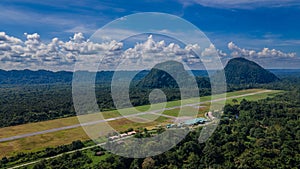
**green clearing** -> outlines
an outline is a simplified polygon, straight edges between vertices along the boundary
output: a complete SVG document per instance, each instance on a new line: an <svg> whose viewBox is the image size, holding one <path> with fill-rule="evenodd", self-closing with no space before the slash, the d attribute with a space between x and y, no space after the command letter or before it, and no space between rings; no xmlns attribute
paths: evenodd
<svg viewBox="0 0 300 169"><path fill-rule="evenodd" d="M136 109L137 110L141 112L164 109L164 107L169 108L182 105L189 104L193 104L201 102L207 102L211 100L213 97L213 99L217 99L224 98L225 96L224 94L217 94L219 95L209 96L205 96L198 98L194 98L182 100L172 101L165 103L161 103L150 105L139 106L131 108L121 109L122 115L131 115L136 113ZM230 97L235 96L246 94L259 92L265 90L263 89L246 89L248 90L244 90L226 93L226 96L226 97ZM120 116L120 113L117 111L110 111L109 113L107 112L104 113L107 114L107 115L102 115L106 118L105 119L112 117L116 117ZM270 91L270 93L275 92L277 91ZM111 113L109 116L108 115L110 113Z"/></svg>
<svg viewBox="0 0 300 169"><path fill-rule="evenodd" d="M249 101L255 101L267 98L269 97L270 98L275 97L277 94L282 93L285 91L277 90L273 90L269 92L261 93L257 94L243 97L239 98L237 98L235 99L239 102L243 100L244 99L248 100ZM226 104L235 104L231 101L234 99L228 99L226 102Z"/></svg>
<svg viewBox="0 0 300 169"><path fill-rule="evenodd" d="M280 93L284 92L285 91L275 90L270 90L270 91L247 96L240 97L234 98L239 102L244 99L251 101L253 101L267 98L268 97L272 98L273 97ZM198 117L203 117L205 112L209 111L209 106L212 104L208 101L210 101L210 96L204 96L206 97L201 97L201 102L206 102L200 105L204 107L201 107L199 108L198 113ZM233 97L246 94L258 92L262 91L264 90L258 89L252 89L248 90L245 90L227 93L227 97ZM174 108L176 109L167 110L163 112L163 114L176 117L178 116L180 109L181 108ZM183 109L183 114L181 115L191 116L190 112L191 107L187 107ZM234 100L232 98L228 98L226 101L226 104L233 104L232 100ZM223 104L223 101L219 101L221 102L214 102L215 105L222 104ZM215 99L220 98L222 98L222 95L221 95L214 96ZM175 106L178 106L180 103L176 101Z"/></svg>

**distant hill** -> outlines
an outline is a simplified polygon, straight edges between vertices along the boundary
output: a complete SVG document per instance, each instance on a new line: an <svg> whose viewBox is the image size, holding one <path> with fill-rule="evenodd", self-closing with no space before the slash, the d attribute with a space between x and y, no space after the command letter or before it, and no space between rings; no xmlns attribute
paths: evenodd
<svg viewBox="0 0 300 169"><path fill-rule="evenodd" d="M54 72L46 70L40 70L36 71L28 70L12 70L8 71L4 70L0 70L0 84L20 85L41 84L53 84L57 83L72 84L73 72L64 71ZM114 74L114 71L101 71L97 73L96 78L96 82L99 83L110 83ZM138 81L148 74L149 71L141 71L135 76L134 81ZM132 73L133 72L124 71L118 72L124 75L121 77L126 77L127 75ZM89 72L84 71L79 73L85 73L88 76L92 74Z"/></svg>
<svg viewBox="0 0 300 169"><path fill-rule="evenodd" d="M275 75L269 71L265 69L256 63L252 61L250 61L244 58L234 58L229 61L224 69L226 78L228 84L261 84L273 82L279 80L279 78Z"/></svg>
<svg viewBox="0 0 300 169"><path fill-rule="evenodd" d="M141 80L137 85L137 87L144 88L179 88L178 84L175 79L179 79L180 83L188 85L189 83L192 79L191 78L193 77L189 72L185 70L183 65L181 63L174 61L168 61L155 65L145 77L141 79ZM210 88L209 78L205 77L196 77L196 79L199 88ZM176 78L174 78L169 74L174 74ZM182 77L186 77L187 78L182 78Z"/></svg>
<svg viewBox="0 0 300 169"><path fill-rule="evenodd" d="M145 70L138 73L133 80L135 86L143 88L178 88L178 85L174 78L170 76L167 72L172 72L179 77L189 77L187 78L183 78L183 83L188 84L192 77L184 68L184 67L181 63L173 61L170 61L158 64L152 69L150 70ZM279 80L277 76L267 70L266 70L254 62L243 58L234 58L228 62L224 70L228 84L252 84L256 83L260 84L264 83L268 83ZM8 71L4 70L0 70L0 84L26 85L33 84L48 84L63 83L72 84L73 72L63 71L55 72L44 70L33 71L31 70L14 70ZM190 72L192 72L196 78L197 83L199 88L210 88L210 83L209 79L205 70L194 70ZM102 71L97 73L96 79L96 83L103 83L108 84L110 83L115 72L113 71ZM120 71L122 78L126 79L127 75L132 74L132 72L128 71ZM90 76L90 72L81 72L86 74ZM164 69L168 71L166 72L161 70ZM287 74L291 74L288 71Z"/></svg>
<svg viewBox="0 0 300 169"><path fill-rule="evenodd" d="M69 83L72 81L72 77L73 73L71 72L62 71L58 72L54 72L45 70L31 71L33 70L12 70L10 71L0 70L0 84L40 84L59 83Z"/></svg>

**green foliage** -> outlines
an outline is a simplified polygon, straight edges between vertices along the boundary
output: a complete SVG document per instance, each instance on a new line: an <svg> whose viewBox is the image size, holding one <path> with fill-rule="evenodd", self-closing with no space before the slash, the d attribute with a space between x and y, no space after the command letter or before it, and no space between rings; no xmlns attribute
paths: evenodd
<svg viewBox="0 0 300 169"><path fill-rule="evenodd" d="M70 154L65 154L59 158L56 158L52 160L44 160L38 163L33 166L33 169L58 168L69 169L78 168L83 169L87 168L85 166L92 163L92 160L86 155L79 151L74 152L76 153Z"/></svg>
<svg viewBox="0 0 300 169"><path fill-rule="evenodd" d="M192 132L182 141L175 147L165 153L149 158L138 160L139 159L131 160L124 160L132 163L120 165L120 160L114 158L122 158L117 156L112 155L114 160L110 160L99 164L101 166L104 164L112 168L119 166L131 168L156 168L235 168L233 169L242 168L297 168L300 163L299 129L300 123L299 119L300 105L300 99L299 94L300 90L297 90L279 95L271 99L250 102L246 100L242 100L239 105L226 105L224 112L224 116L221 123L208 141L200 144L198 142L199 130Z"/></svg>
<svg viewBox="0 0 300 169"><path fill-rule="evenodd" d="M248 84L246 85L253 84L260 84L274 82L280 80L274 74L266 70L254 62L248 60L244 58L235 58L230 60L224 69L227 83L232 84Z"/></svg>
<svg viewBox="0 0 300 169"><path fill-rule="evenodd" d="M146 158L145 158L142 164L142 169L153 169L155 166L155 161L150 157Z"/></svg>
<svg viewBox="0 0 300 169"><path fill-rule="evenodd" d="M84 147L84 143L83 143L79 140L75 141L74 140L71 144L67 145L62 145L57 147L51 148L47 148L43 150L37 152L27 153L20 153L15 156L9 157L10 158L5 157L0 160L0 168L2 164L4 166L15 164L14 165L27 162L45 158L50 157L71 151L80 149ZM45 165L45 161L42 161L35 166L36 168L40 168Z"/></svg>
<svg viewBox="0 0 300 169"><path fill-rule="evenodd" d="M155 65L147 75L138 82L137 87L145 89L145 88L149 89L160 88L181 88L189 86L195 82L198 84L198 88L210 88L210 85L209 78L205 77L197 77L194 80L192 76L184 69L184 67L181 63L174 61L168 61ZM178 86L181 85L180 87Z"/></svg>

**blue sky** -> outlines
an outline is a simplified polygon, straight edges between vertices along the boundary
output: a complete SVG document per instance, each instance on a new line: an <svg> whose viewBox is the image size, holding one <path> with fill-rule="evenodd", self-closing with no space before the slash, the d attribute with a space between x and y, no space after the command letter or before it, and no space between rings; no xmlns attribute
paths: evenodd
<svg viewBox="0 0 300 169"><path fill-rule="evenodd" d="M300 68L298 56L300 58L300 2L297 0L243 0L239 1L231 0L169 0L165 1L157 0L144 0L128 1L120 0L110 1L104 0L100 1L92 0L77 1L65 0L54 1L46 0L41 1L31 0L0 0L0 17L1 21L0 32L4 32L8 35L26 41L25 32L29 34L38 33L42 41L49 42L55 37L67 42L76 32L82 32L86 38L91 36L95 31L113 20L129 14L133 14L139 12L162 12L172 14L181 17L194 24L206 34L216 48L228 53L227 60L230 58L232 50L227 45L232 42L239 47L234 49L235 50L239 49L261 51L265 48L274 49L283 53L296 53L295 58L279 58L275 57L271 58L274 62L270 62L270 58L252 58L268 68Z"/></svg>

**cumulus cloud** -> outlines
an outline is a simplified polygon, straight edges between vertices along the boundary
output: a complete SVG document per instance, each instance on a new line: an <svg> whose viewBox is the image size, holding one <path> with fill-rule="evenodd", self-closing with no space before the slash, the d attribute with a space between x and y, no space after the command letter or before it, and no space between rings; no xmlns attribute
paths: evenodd
<svg viewBox="0 0 300 169"><path fill-rule="evenodd" d="M66 69L71 71L73 67L78 55L87 55L96 54L100 51L116 51L122 48L122 44L112 41L109 43L105 43L101 44L97 43L93 43L86 39L85 38L82 33L77 33L66 42L61 41L57 38L54 38L48 43L41 42L40 35L36 33L32 34L25 33L26 38L27 39L23 41L20 39L9 36L4 32L0 32L0 60L1 68L6 69L42 69L61 70Z"/></svg>
<svg viewBox="0 0 300 169"><path fill-rule="evenodd" d="M180 47L178 44L172 43L166 44L164 40L156 42L153 39L152 35L150 35L146 41L142 43L138 43L132 48L127 49L121 56L121 60L127 60L126 64L135 67L133 68L138 68L134 66L138 66L139 66L143 68L150 68L154 66L155 64L170 60L173 60L186 63L187 65L197 63L195 62L200 62L200 58L195 55L194 51L199 50L200 46L196 44L189 44L184 47Z"/></svg>
<svg viewBox="0 0 300 169"><path fill-rule="evenodd" d="M11 43L18 44L22 42L20 39L10 36L6 35L6 33L4 32L0 32L0 43Z"/></svg>
<svg viewBox="0 0 300 169"><path fill-rule="evenodd" d="M231 52L229 56L224 58L223 61L224 64L230 59L233 57L244 57L250 60L252 60L264 67L267 68L280 69L285 68L289 69L293 68L297 68L298 70L300 63L300 59L295 52L286 53L282 51L275 49L263 48L260 50L255 50L242 48L232 42L228 43L228 48Z"/></svg>
<svg viewBox="0 0 300 169"><path fill-rule="evenodd" d="M216 48L213 44L209 44L211 45L207 48L205 48L201 54L202 57L207 57L218 56L222 58L222 57L226 57L227 55L226 53L221 50L217 49Z"/></svg>
<svg viewBox="0 0 300 169"><path fill-rule="evenodd" d="M229 43L228 44L228 49L232 51L231 56L234 57L241 57L258 58L294 58L296 57L296 53L285 53L279 50L274 49L264 48L260 51L250 50L238 47L235 43L231 42Z"/></svg>
<svg viewBox="0 0 300 169"><path fill-rule="evenodd" d="M151 34L144 42L138 43L129 48L125 48L123 43L112 40L101 43L92 42L81 33L77 33L67 41L63 41L55 37L50 41L46 43L42 41L40 35L36 33L32 34L25 33L26 40L22 40L8 35L4 32L0 32L0 65L1 69L37 69L60 70L74 70L75 63L79 66L80 70L105 70L110 69L115 70L117 67L121 69L147 69L152 68L155 64L170 60L173 60L185 63L188 66L193 65L197 68L196 64L208 64L217 59L222 58L225 60L231 57L246 57L253 60L260 59L278 59L276 58L291 59L298 58L295 53L285 53L280 50L265 48L259 51L241 48L232 42L228 43L228 48L231 52L230 55L218 49L212 43L207 47L202 47L197 44L188 44L185 46L181 46L175 43L167 43L163 40L159 41L155 41ZM195 51L200 53L199 57L195 53Z"/></svg>
<svg viewBox="0 0 300 169"><path fill-rule="evenodd" d="M174 43L165 43L165 41L154 41L152 35L144 42L135 44L133 47L126 49L123 48L123 43L112 40L101 43L95 43L85 38L82 33L77 33L66 42L62 41L57 38L53 38L50 42L44 43L41 39L40 35L36 33L32 34L25 33L26 40L23 40L6 35L5 32L0 32L0 64L2 69L39 69L62 70L73 70L75 62L81 64L81 68L95 67L99 66L98 63L100 63L99 69L114 69L121 63L125 61L126 63L127 69L141 69L150 68L157 63L169 60L175 60L189 64L193 64L201 60L195 55L194 51L202 50L200 46L196 44L189 44L183 47ZM214 46L210 46L210 49L203 49L206 57L213 54Z"/></svg>
<svg viewBox="0 0 300 169"><path fill-rule="evenodd" d="M10 51L11 49L11 47L7 44L0 44L0 51Z"/></svg>

